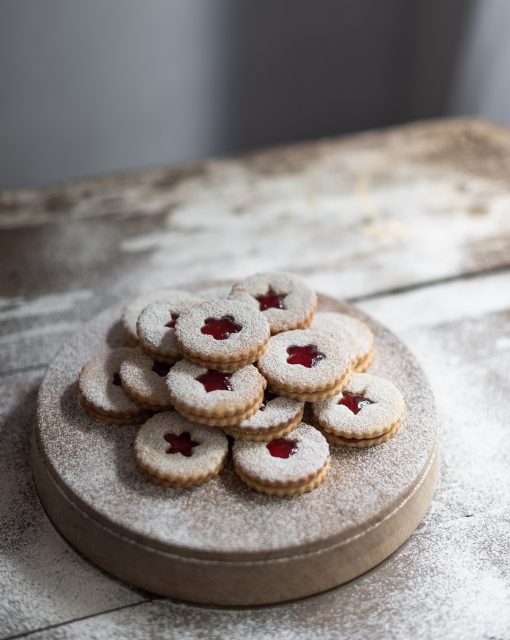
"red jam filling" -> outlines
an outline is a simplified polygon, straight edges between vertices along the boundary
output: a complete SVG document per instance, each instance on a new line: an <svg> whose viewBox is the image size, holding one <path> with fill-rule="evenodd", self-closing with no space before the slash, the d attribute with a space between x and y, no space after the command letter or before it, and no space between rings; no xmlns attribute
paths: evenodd
<svg viewBox="0 0 510 640"><path fill-rule="evenodd" d="M113 385L117 386L121 386L121 378L119 373L117 372L116 371L113 375L113 379L112 381Z"/></svg>
<svg viewBox="0 0 510 640"><path fill-rule="evenodd" d="M201 334L210 335L217 340L224 340L230 337L230 335L241 331L242 326L236 323L232 315L227 315L220 318L207 318L204 325L201 329Z"/></svg>
<svg viewBox="0 0 510 640"><path fill-rule="evenodd" d="M269 442L266 446L270 453L272 457L287 458L296 453L298 449L297 445L297 441L281 438Z"/></svg>
<svg viewBox="0 0 510 640"><path fill-rule="evenodd" d="M260 411L264 411L266 407L268 402L269 402L277 397L275 394L273 394L266 390L264 393L264 396L263 401L260 407L259 408Z"/></svg>
<svg viewBox="0 0 510 640"><path fill-rule="evenodd" d="M356 415L366 406L373 404L369 399L363 396L359 395L344 393L343 397L339 400L338 404L345 406L352 412Z"/></svg>
<svg viewBox="0 0 510 640"><path fill-rule="evenodd" d="M179 317L179 314L175 313L171 313L171 318L165 325L166 327L171 328L175 328L176 322Z"/></svg>
<svg viewBox="0 0 510 640"><path fill-rule="evenodd" d="M287 308L284 305L284 300L286 296L277 294L270 288L267 293L263 295L257 296L255 297L259 303L259 307L260 311L264 311L271 308L283 309Z"/></svg>
<svg viewBox="0 0 510 640"><path fill-rule="evenodd" d="M153 365L150 369L158 375L158 376L163 377L167 376L172 365L168 363L159 361L154 361Z"/></svg>
<svg viewBox="0 0 510 640"><path fill-rule="evenodd" d="M167 454L171 454L180 453L189 458L193 453L193 448L199 445L200 443L192 440L189 432L184 432L179 435L168 433L164 435L164 438L170 445L166 451Z"/></svg>
<svg viewBox="0 0 510 640"><path fill-rule="evenodd" d="M222 372L215 370L208 370L206 373L202 374L195 379L200 382L201 382L207 392L210 392L220 390L232 391L232 386L230 380L232 374Z"/></svg>
<svg viewBox="0 0 510 640"><path fill-rule="evenodd" d="M287 352L289 355L286 362L293 365L301 365L308 368L314 367L317 363L326 358L325 354L319 352L314 345L298 346L293 346L287 347Z"/></svg>

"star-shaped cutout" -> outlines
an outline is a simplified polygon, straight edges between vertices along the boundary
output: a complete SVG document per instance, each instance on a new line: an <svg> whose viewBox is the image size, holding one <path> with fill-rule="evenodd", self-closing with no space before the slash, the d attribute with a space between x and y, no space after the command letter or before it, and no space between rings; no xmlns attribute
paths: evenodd
<svg viewBox="0 0 510 640"><path fill-rule="evenodd" d="M260 311L264 311L271 308L281 309L285 309L284 300L287 294L277 294L271 287L267 293L256 297L256 298L259 303L259 307Z"/></svg>
<svg viewBox="0 0 510 640"><path fill-rule="evenodd" d="M268 442L266 446L269 452L272 457L277 457L286 459L291 455L295 454L298 450L297 441L290 439L281 438Z"/></svg>
<svg viewBox="0 0 510 640"><path fill-rule="evenodd" d="M186 431L178 435L171 433L165 433L164 438L170 445L166 450L166 454L171 454L180 453L186 457L190 457L193 453L193 448L199 445L200 443L192 440L189 432Z"/></svg>
<svg viewBox="0 0 510 640"><path fill-rule="evenodd" d="M204 325L201 329L202 334L213 336L212 337L217 340L224 340L228 338L233 334L241 331L242 326L235 322L234 317L230 315L226 315L219 318L208 318L204 321Z"/></svg>
<svg viewBox="0 0 510 640"><path fill-rule="evenodd" d="M206 392L210 392L219 390L232 391L232 386L230 380L232 374L218 371L216 370L207 370L206 373L202 374L196 378L204 387Z"/></svg>
<svg viewBox="0 0 510 640"><path fill-rule="evenodd" d="M179 317L179 314L171 312L171 318L165 325L166 327L171 328L175 328L176 322Z"/></svg>
<svg viewBox="0 0 510 640"><path fill-rule="evenodd" d="M286 349L289 356L287 359L287 363L294 365L301 365L307 368L310 368L326 358L325 354L317 350L316 345L311 345L299 346L291 346Z"/></svg>
<svg viewBox="0 0 510 640"><path fill-rule="evenodd" d="M345 406L353 413L356 415L365 407L373 403L372 401L365 397L361 395L350 394L345 392L342 397L338 402L338 404Z"/></svg>

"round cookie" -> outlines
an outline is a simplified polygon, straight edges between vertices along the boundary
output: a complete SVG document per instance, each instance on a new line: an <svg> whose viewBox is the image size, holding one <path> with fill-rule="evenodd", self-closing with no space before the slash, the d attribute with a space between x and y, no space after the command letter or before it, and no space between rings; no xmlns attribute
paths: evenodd
<svg viewBox="0 0 510 640"><path fill-rule="evenodd" d="M166 382L166 377L172 365L164 362L155 361L139 347L133 350L122 362L119 370L122 385L128 396L135 402L144 408L153 411L162 411L172 407L169 391Z"/></svg>
<svg viewBox="0 0 510 640"><path fill-rule="evenodd" d="M263 401L258 410L251 418L244 420L238 425L224 429L225 432L237 439L255 441L268 441L282 437L293 431L301 421L303 415L304 403L288 398L275 396L266 390Z"/></svg>
<svg viewBox="0 0 510 640"><path fill-rule="evenodd" d="M328 399L312 405L312 419L315 425L321 429L330 443L348 447L363 448L379 444L388 440L398 431L405 408L403 397L399 390L388 380L371 374L355 373L350 382L342 392Z"/></svg>
<svg viewBox="0 0 510 640"><path fill-rule="evenodd" d="M176 325L175 335L178 347L185 358L201 366L224 371L232 371L255 362L265 350L270 336L269 325L262 314L247 304L230 300L214 300L205 302L184 310L180 316Z"/></svg>
<svg viewBox="0 0 510 640"><path fill-rule="evenodd" d="M171 296L152 302L142 310L137 322L137 332L141 347L155 360L173 363L181 358L175 335L175 329L177 321L184 310L197 304L201 301L185 292L174 291Z"/></svg>
<svg viewBox="0 0 510 640"><path fill-rule="evenodd" d="M218 474L223 467L228 453L228 439L220 430L207 428L189 421L175 412L162 412L149 419L139 430L134 443L134 454L137 465L147 478L154 482L175 487L186 487L200 485Z"/></svg>
<svg viewBox="0 0 510 640"><path fill-rule="evenodd" d="M300 495L316 488L325 480L330 464L329 446L323 435L312 426L302 423L289 436L266 443L260 442L236 441L233 448L233 458L236 471L241 480L251 488L268 495L285 496Z"/></svg>
<svg viewBox="0 0 510 640"><path fill-rule="evenodd" d="M78 383L80 401L85 410L96 420L110 424L126 425L131 424L139 424L149 417L150 413L131 400L122 387L119 373L122 362L132 354L134 349L126 347L122 347L107 351L88 361L81 370Z"/></svg>
<svg viewBox="0 0 510 640"><path fill-rule="evenodd" d="M291 274L282 272L261 273L250 276L235 284L231 290L230 298L244 302L263 313L269 323L272 335L285 331L306 328L312 320L317 304L317 297L315 292L304 282Z"/></svg>
<svg viewBox="0 0 510 640"><path fill-rule="evenodd" d="M121 318L124 331L128 344L135 347L139 342L137 331L137 324L138 318L143 309L150 304L158 300L177 295L183 298L187 296L188 298L197 297L184 291L177 289L163 288L140 295L127 304L124 309Z"/></svg>
<svg viewBox="0 0 510 640"><path fill-rule="evenodd" d="M353 370L360 372L366 371L373 362L375 349L375 341L373 333L366 324L355 318L346 314L331 312L317 312L309 328L324 334L336 340L349 351L349 356L352 361Z"/></svg>
<svg viewBox="0 0 510 640"><path fill-rule="evenodd" d="M172 402L177 411L192 421L208 425L221 427L235 425L252 416L260 408L266 383L264 379L253 365L249 365L230 373L222 372L205 368L185 360L180 360L170 371L167 378L167 383L170 393Z"/></svg>
<svg viewBox="0 0 510 640"><path fill-rule="evenodd" d="M259 360L257 365L262 374L267 380L269 388L277 394L297 400L315 402L334 395L346 386L351 374L351 364L347 353L338 342L322 334L309 330L296 330L278 334L271 337L267 350Z"/></svg>

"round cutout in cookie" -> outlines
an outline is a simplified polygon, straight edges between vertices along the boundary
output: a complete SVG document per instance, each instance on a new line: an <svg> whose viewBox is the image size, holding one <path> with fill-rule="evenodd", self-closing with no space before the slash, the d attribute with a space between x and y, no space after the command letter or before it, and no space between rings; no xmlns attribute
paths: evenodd
<svg viewBox="0 0 510 640"><path fill-rule="evenodd" d="M400 426L405 407L402 394L390 381L378 376L362 373L354 373L346 388L338 394L326 400L315 403L311 407L313 423L320 428L331 443L346 447L363 448L382 443L394 436Z"/></svg>
<svg viewBox="0 0 510 640"><path fill-rule="evenodd" d="M149 419L139 430L134 443L135 460L139 468L151 481L175 487L188 487L202 484L218 474L224 465L228 452L228 438L219 430L206 427L189 421L175 412L162 412Z"/></svg>
<svg viewBox="0 0 510 640"><path fill-rule="evenodd" d="M250 276L233 285L230 298L244 302L263 313L269 323L272 335L280 332L306 328L311 322L317 306L317 296L314 290L301 280L292 274L281 272L261 273Z"/></svg>

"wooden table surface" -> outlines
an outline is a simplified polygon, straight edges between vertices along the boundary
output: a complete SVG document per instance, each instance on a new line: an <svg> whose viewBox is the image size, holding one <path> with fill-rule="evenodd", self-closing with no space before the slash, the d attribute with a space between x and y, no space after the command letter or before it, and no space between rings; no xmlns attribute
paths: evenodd
<svg viewBox="0 0 510 640"><path fill-rule="evenodd" d="M0 519L0 637L129 639L167 638L421 638L498 639L510 638L510 131L479 121L452 120L420 123L391 130L281 148L239 158L208 162L180 169L155 169L50 188L0 192ZM393 556L360 578L319 596L283 605L243 609L213 609L157 598L123 584L98 570L69 547L50 524L35 495L29 463L29 446L37 390L46 366L62 342L98 311L144 290L168 284L183 286L198 279L233 279L257 270L291 270L325 293L348 298L398 334L420 358L433 386L439 414L442 455L441 481L431 508L417 531Z"/></svg>

